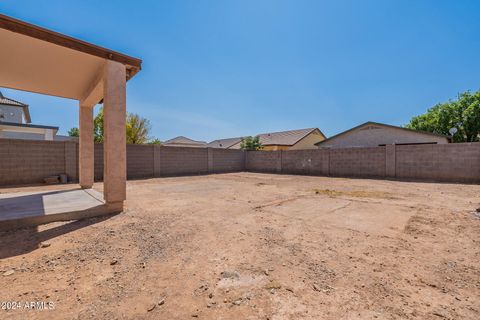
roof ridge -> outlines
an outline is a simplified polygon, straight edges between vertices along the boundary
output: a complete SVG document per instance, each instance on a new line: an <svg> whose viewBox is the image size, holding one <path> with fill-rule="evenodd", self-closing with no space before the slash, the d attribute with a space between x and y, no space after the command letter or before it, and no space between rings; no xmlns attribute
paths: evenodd
<svg viewBox="0 0 480 320"><path fill-rule="evenodd" d="M345 130L330 137L315 144L317 146L327 141L330 141L338 137L351 132L364 126L369 125L377 125L387 127L404 130L414 132L430 135L443 137L448 139L452 138L451 137L447 135L420 130L412 129L400 126L393 125L372 121L367 121L365 122L360 124L349 129Z"/></svg>
<svg viewBox="0 0 480 320"><path fill-rule="evenodd" d="M23 106L27 107L28 105L24 103L7 97L2 94L0 90L0 99L5 100L7 100L12 102L16 104L18 104L23 107Z"/></svg>
<svg viewBox="0 0 480 320"><path fill-rule="evenodd" d="M238 137L224 138L216 139L211 141L211 142L223 140L236 139L241 139L246 137L248 136L240 136L242 137Z"/></svg>
<svg viewBox="0 0 480 320"><path fill-rule="evenodd" d="M175 140L178 139L182 139L203 144L206 144L206 141L198 140L196 140L189 138L185 136L177 136L168 140L164 141L164 145L166 143L171 143L173 141L175 144Z"/></svg>
<svg viewBox="0 0 480 320"><path fill-rule="evenodd" d="M258 134L256 136L264 135L268 134L272 134L288 132L299 131L309 130L312 131L318 128L313 127L310 127L308 128L297 129L287 130L271 132L267 132Z"/></svg>

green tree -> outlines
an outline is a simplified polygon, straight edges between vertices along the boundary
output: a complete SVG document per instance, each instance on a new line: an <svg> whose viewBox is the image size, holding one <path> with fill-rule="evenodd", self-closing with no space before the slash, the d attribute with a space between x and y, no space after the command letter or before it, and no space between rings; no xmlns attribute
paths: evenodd
<svg viewBox="0 0 480 320"><path fill-rule="evenodd" d="M68 135L71 137L79 137L79 129L76 127L71 128L68 132Z"/></svg>
<svg viewBox="0 0 480 320"><path fill-rule="evenodd" d="M240 147L241 149L246 150L252 151L259 150L262 148L262 144L260 143L259 138L258 136L254 137L249 136L249 137L242 138L241 144Z"/></svg>
<svg viewBox="0 0 480 320"><path fill-rule="evenodd" d="M149 135L150 129L150 123L148 119L140 117L138 114L127 113L126 118L126 137L127 143L132 144L141 144L146 143L150 141ZM94 141L98 143L103 143L104 139L104 119L103 106L97 114L94 119ZM70 136L79 137L79 129L76 127L69 129L68 133ZM154 143L157 139L160 144L160 142L158 139L151 138Z"/></svg>
<svg viewBox="0 0 480 320"><path fill-rule="evenodd" d="M127 143L132 144L143 144L149 142L150 123L148 119L141 117L137 114L128 113L126 120L126 133Z"/></svg>
<svg viewBox="0 0 480 320"><path fill-rule="evenodd" d="M148 142L146 143L156 145L161 145L161 141L157 138L154 138L152 139Z"/></svg>
<svg viewBox="0 0 480 320"><path fill-rule="evenodd" d="M454 127L458 130L453 136L453 142L473 142L480 141L480 90L473 93L467 91L459 94L456 100L450 100L444 103L440 103L431 108L424 114L412 118L406 126L408 128L436 133L441 134L450 135L449 130Z"/></svg>
<svg viewBox="0 0 480 320"><path fill-rule="evenodd" d="M103 108L100 108L100 109L97 115L95 116L94 121L94 141L98 143L102 143L103 141ZM72 137L79 137L79 128L75 127L73 127L68 131L68 135Z"/></svg>
<svg viewBox="0 0 480 320"><path fill-rule="evenodd" d="M103 143L104 139L104 116L103 107L101 107L98 112L94 119L94 141L98 143Z"/></svg>

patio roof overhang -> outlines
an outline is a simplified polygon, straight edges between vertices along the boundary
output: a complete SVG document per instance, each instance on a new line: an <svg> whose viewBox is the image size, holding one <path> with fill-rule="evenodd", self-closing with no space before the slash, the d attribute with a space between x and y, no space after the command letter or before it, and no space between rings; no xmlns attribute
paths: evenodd
<svg viewBox="0 0 480 320"><path fill-rule="evenodd" d="M88 97L92 88L92 83L96 82L102 72L105 60L116 61L126 66L126 80L132 78L141 68L141 60L77 39L0 14L0 42L2 46L0 53L0 86L32 92L73 99L81 101ZM99 103L102 98L94 103Z"/></svg>
<svg viewBox="0 0 480 320"><path fill-rule="evenodd" d="M100 212L120 212L126 199L126 145L125 124L126 106L126 82L134 76L141 68L141 60L64 35L0 14L0 86L8 88L79 100L79 127L78 178L81 188L92 189L94 177L93 107L103 100L104 120L104 145L103 149L104 167L103 191L106 209Z"/></svg>

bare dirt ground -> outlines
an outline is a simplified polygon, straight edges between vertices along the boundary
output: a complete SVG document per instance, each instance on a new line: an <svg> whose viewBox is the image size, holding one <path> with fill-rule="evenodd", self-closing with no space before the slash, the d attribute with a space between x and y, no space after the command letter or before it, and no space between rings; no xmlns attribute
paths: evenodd
<svg viewBox="0 0 480 320"><path fill-rule="evenodd" d="M480 319L480 219L474 209L480 206L480 185L422 183L244 173L128 181L127 212L105 219L93 219L68 223L56 223L31 229L0 233L0 301L41 301L53 303L53 310L0 310L3 319L311 319ZM2 192L16 191L3 188Z"/></svg>

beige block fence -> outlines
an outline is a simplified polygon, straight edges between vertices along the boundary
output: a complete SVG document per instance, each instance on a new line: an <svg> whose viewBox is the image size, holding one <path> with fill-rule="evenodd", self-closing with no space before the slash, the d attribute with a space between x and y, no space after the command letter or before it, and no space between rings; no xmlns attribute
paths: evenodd
<svg viewBox="0 0 480 320"><path fill-rule="evenodd" d="M246 171L272 173L294 174L347 177L376 178L476 183L480 182L480 143L460 143L437 145L391 145L379 147L363 148L305 150L271 151L250 151L204 148L164 147L155 145L127 145L127 179L136 179L169 176L191 175ZM12 185L41 183L44 177L66 173L71 181L78 181L78 142L69 142L0 139L0 185L5 186ZM103 177L103 144L95 144L95 180L100 181Z"/></svg>

